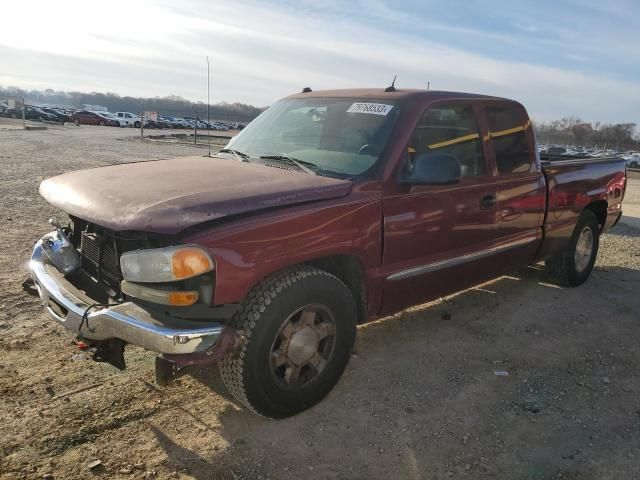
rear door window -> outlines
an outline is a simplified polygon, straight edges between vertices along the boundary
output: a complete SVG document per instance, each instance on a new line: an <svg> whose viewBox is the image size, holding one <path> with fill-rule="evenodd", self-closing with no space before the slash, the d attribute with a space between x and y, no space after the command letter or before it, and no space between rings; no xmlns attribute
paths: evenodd
<svg viewBox="0 0 640 480"><path fill-rule="evenodd" d="M534 164L532 160L534 156L530 150L527 132L530 124L519 107L515 105L502 105L500 106L489 106L485 108L485 112L489 127L491 140L495 155L497 169L500 174L523 173L531 171Z"/></svg>
<svg viewBox="0 0 640 480"><path fill-rule="evenodd" d="M410 158L425 153L438 153L455 157L461 164L462 177L470 177L486 175L487 170L480 136L473 109L470 104L458 103L450 104L437 104L424 112L417 125L409 145L409 152Z"/></svg>

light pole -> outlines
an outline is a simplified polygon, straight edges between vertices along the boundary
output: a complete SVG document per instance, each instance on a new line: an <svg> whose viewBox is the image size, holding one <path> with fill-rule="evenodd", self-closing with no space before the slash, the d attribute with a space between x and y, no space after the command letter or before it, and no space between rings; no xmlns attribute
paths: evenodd
<svg viewBox="0 0 640 480"><path fill-rule="evenodd" d="M211 156L210 130L210 67L209 56L206 57L207 61L207 126L208 148L208 155Z"/></svg>

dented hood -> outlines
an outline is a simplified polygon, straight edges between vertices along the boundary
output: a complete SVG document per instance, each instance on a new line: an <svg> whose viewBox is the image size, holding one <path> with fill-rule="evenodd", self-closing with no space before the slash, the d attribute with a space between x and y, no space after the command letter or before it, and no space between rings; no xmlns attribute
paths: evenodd
<svg viewBox="0 0 640 480"><path fill-rule="evenodd" d="M185 157L175 159L122 164L71 172L42 181L39 192L47 201L69 214L116 231L130 230L174 234L197 224L231 215L245 213L269 208L340 197L348 194L352 185L350 181L320 176L253 163L245 163L227 159L204 157Z"/></svg>

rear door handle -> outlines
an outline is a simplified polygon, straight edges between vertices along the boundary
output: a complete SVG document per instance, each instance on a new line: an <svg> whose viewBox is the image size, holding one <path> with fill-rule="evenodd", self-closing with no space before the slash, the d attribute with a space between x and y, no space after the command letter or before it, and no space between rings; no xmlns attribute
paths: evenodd
<svg viewBox="0 0 640 480"><path fill-rule="evenodd" d="M488 209L494 207L497 203L497 199L496 195L490 194L482 197L480 201L480 205L482 209Z"/></svg>

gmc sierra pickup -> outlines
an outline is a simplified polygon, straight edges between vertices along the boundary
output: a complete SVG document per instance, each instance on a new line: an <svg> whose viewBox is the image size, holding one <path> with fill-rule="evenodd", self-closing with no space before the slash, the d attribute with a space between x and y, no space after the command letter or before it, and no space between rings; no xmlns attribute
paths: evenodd
<svg viewBox="0 0 640 480"><path fill-rule="evenodd" d="M573 287L585 282L594 266L601 234L618 221L627 180L624 159L540 159L531 124L525 109L515 101L480 95L386 88L313 92L308 89L273 104L216 155L123 164L68 173L43 181L39 193L70 217L34 245L29 274L50 316L92 346L94 358L124 368L123 346L130 343L158 353L155 378L163 384L187 366L218 363L224 383L239 402L258 414L279 419L299 412L320 401L337 382L349 360L356 335L356 325L471 286L536 262L544 261L553 280Z"/></svg>

